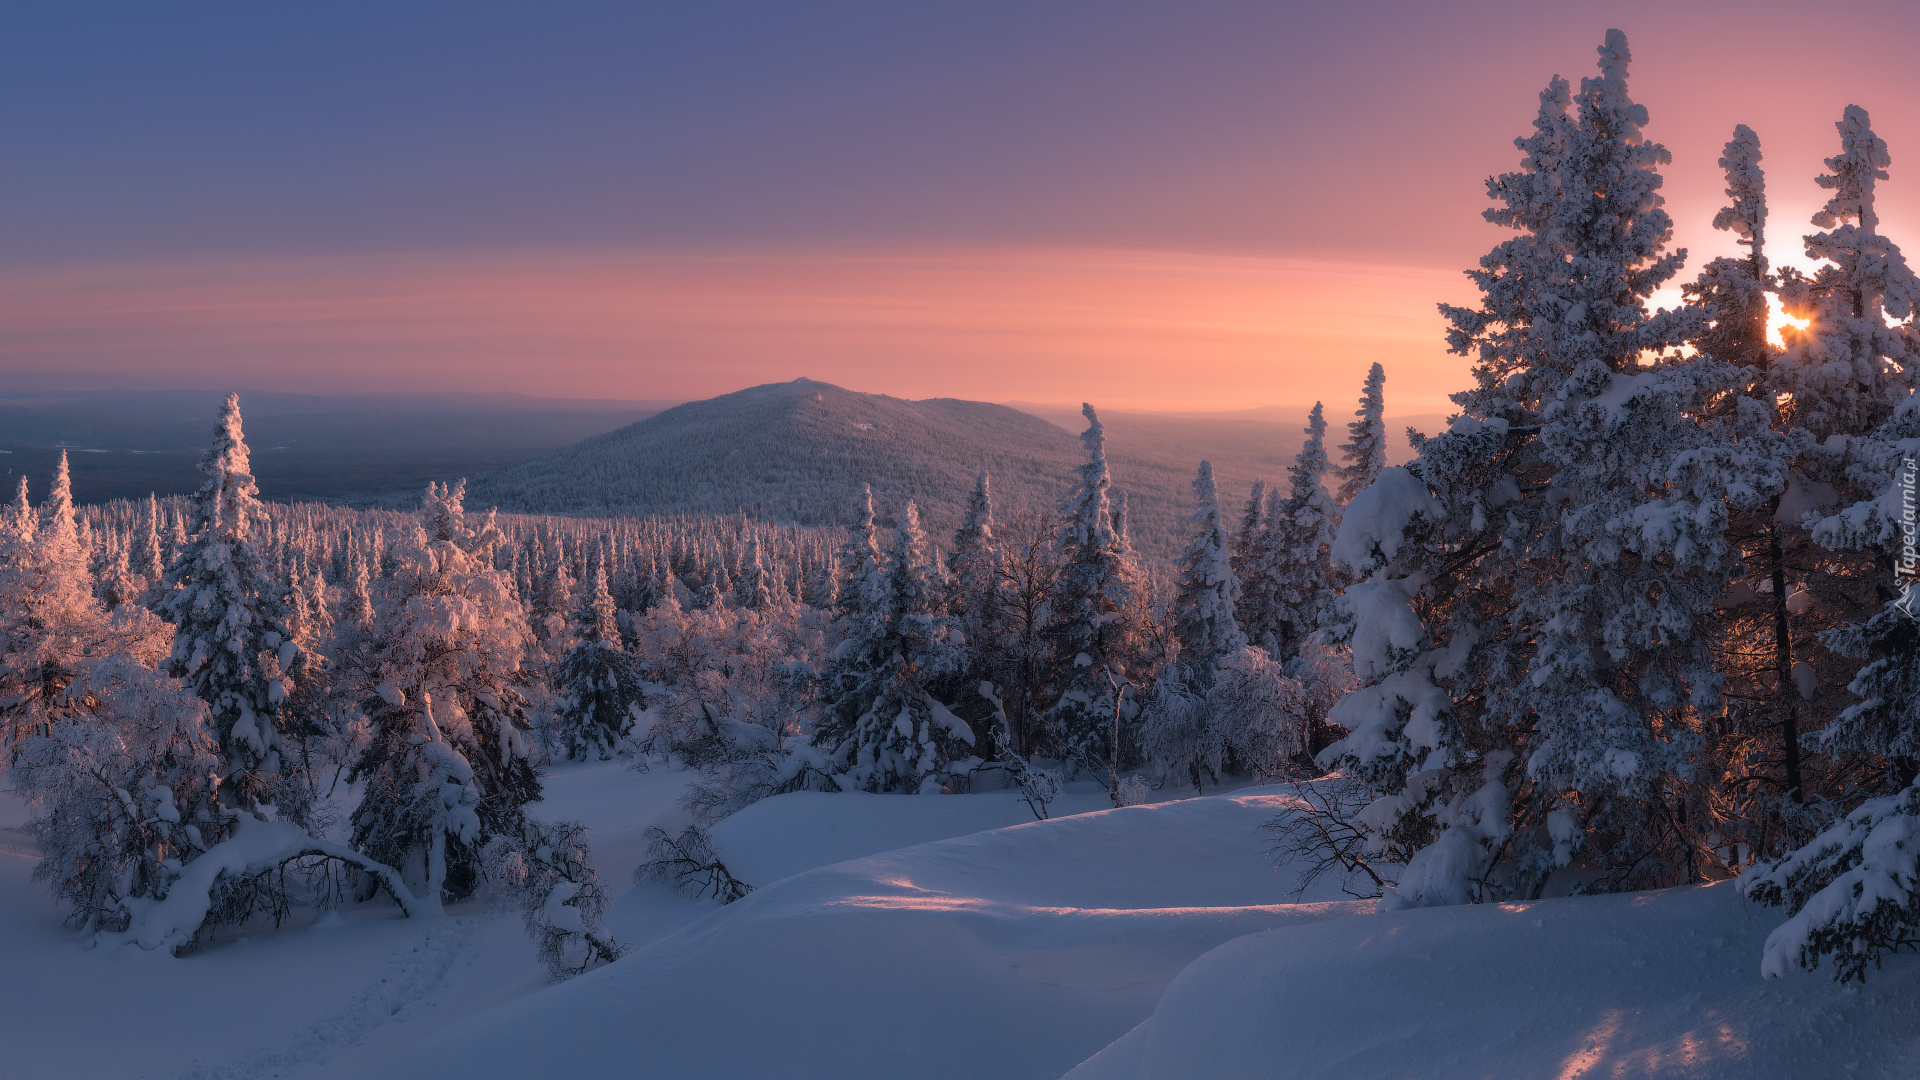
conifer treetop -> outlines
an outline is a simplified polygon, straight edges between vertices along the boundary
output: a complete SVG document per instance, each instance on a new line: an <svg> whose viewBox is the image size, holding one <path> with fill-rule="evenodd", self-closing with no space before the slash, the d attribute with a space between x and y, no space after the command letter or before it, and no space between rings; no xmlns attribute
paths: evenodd
<svg viewBox="0 0 1920 1080"><path fill-rule="evenodd" d="M41 509L42 522L39 527L41 543L50 550L72 557L78 554L78 535L71 492L69 464L66 451L62 450L48 497Z"/></svg>
<svg viewBox="0 0 1920 1080"><path fill-rule="evenodd" d="M1523 155L1519 170L1489 179L1489 194L1499 205L1485 212L1486 220L1521 233L1497 245L1468 275L1483 293L1479 309L1444 305L1450 352L1478 358L1474 368L1477 389L1454 396L1473 416L1532 411L1582 365L1594 361L1613 373L1634 370L1642 353L1675 347L1697 334L1705 322L1701 312L1683 308L1648 314L1644 303L1684 265L1685 250L1665 251L1673 229L1659 192L1664 181L1657 168L1672 158L1666 148L1643 137L1648 111L1629 97L1627 79L1630 55L1624 34L1611 29L1599 51L1600 76L1583 78L1576 96L1557 75L1542 94L1533 133L1515 141Z"/></svg>
<svg viewBox="0 0 1920 1080"><path fill-rule="evenodd" d="M1067 518L1062 526L1062 538L1069 549L1111 551L1116 549L1117 541L1109 495L1111 479L1104 451L1104 429L1091 403L1083 403L1083 413L1090 426L1079 436L1088 456L1087 462L1077 469L1078 481L1075 489L1062 506Z"/></svg>
<svg viewBox="0 0 1920 1080"><path fill-rule="evenodd" d="M250 539L252 520L257 510L258 489L250 469L250 453L245 443L238 394L230 393L224 400L213 430L213 440L197 467L206 478L196 496L199 529L210 529L210 538L229 543L244 543Z"/></svg>
<svg viewBox="0 0 1920 1080"><path fill-rule="evenodd" d="M1813 216L1812 223L1823 229L1834 229L1842 222L1851 221L1868 234L1874 233L1879 219L1874 206L1876 181L1888 179L1891 159L1885 142L1872 131L1867 111L1856 105L1848 105L1836 127L1841 137L1842 153L1823 160L1829 171L1814 179L1819 186L1834 193L1822 209Z"/></svg>
<svg viewBox="0 0 1920 1080"><path fill-rule="evenodd" d="M1718 211L1712 223L1714 228L1735 232L1736 243L1749 248L1760 272L1765 273L1764 230L1767 216L1764 173L1760 166L1762 156L1759 138L1747 125L1741 124L1734 129L1733 138L1726 143L1719 163L1726 175L1727 186L1725 192L1731 203Z"/></svg>
<svg viewBox="0 0 1920 1080"><path fill-rule="evenodd" d="M1386 463L1386 431L1384 421L1384 368L1376 361L1371 367L1360 398L1355 420L1349 423L1349 438L1342 448L1343 465L1341 486L1335 498L1343 504L1350 502L1354 496L1372 484Z"/></svg>

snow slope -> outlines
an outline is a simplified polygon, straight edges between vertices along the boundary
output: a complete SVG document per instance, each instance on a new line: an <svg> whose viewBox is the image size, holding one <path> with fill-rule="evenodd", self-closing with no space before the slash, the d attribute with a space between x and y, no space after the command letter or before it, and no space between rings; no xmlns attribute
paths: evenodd
<svg viewBox="0 0 1920 1080"><path fill-rule="evenodd" d="M1912 1077L1920 1073L1920 964L1901 956L1862 988L1837 986L1821 971L1768 981L1759 975L1760 948L1782 913L1745 902L1731 883L1652 893L1412 910L1303 928L1283 928L1235 940L1201 957L1175 980L1149 1021L1069 1075L1069 1080L1228 1080L1235 1078L1310 1078L1683 1077L1689 1078Z"/></svg>
<svg viewBox="0 0 1920 1080"><path fill-rule="evenodd" d="M1275 904L1290 884L1264 859L1259 825L1280 810L1285 795L1262 791L1089 813L940 841L814 869L775 882L618 963L440 1031L381 1073L395 1078L650 1075L681 1077L1056 1077L1145 1019L1166 985L1191 961L1214 946L1255 931L1311 923L1370 909L1370 902ZM846 802L875 823L921 802L967 809L976 797L879 796ZM752 808L770 819L785 800L803 816L824 811L827 800L781 796ZM743 867L772 852L741 855Z"/></svg>
<svg viewBox="0 0 1920 1080"><path fill-rule="evenodd" d="M609 921L637 953L571 982L549 985L515 916L469 901L441 920L405 920L385 901L243 932L177 959L135 949L84 951L30 872L19 800L0 794L0 1078L431 1078L652 1076L1029 1077L1087 1080L1428 1077L1908 1077L1920 1075L1920 956L1897 955L1862 988L1837 986L1822 972L1761 980L1759 947L1782 913L1748 904L1726 885L1645 894L1384 913L1327 889L1287 905L1294 877L1267 865L1259 826L1285 805L1281 787L1107 811L1093 785L1070 788L1051 821L1035 823L1012 792L930 797L794 794L760 802L715 827L718 851L758 891L726 908L627 883L650 823L676 826L684 774L604 763L555 769L538 814L588 822L603 879L618 898Z"/></svg>
<svg viewBox="0 0 1920 1080"><path fill-rule="evenodd" d="M813 868L918 844L1028 823L1036 819L1016 791L1005 790L953 798L913 798L861 792L834 793L796 792L755 803L719 823L712 830L717 848L733 875L757 888ZM1050 810L1054 818L1109 808L1112 804L1104 788L1090 782L1071 783Z"/></svg>
<svg viewBox="0 0 1920 1080"><path fill-rule="evenodd" d="M442 1024L540 990L548 981L518 920L480 900L451 906L449 919L407 920L384 898L324 917L298 910L283 927L250 927L178 959L132 946L86 951L42 886L28 879L34 860L31 842L16 830L28 815L24 803L10 792L0 792L0 951L7 977L0 980L0 1080L80 1080L314 1078L356 1075ZM548 799L529 808L541 817L576 817L593 826L597 860L617 895L640 855L635 839L650 822L672 816L686 777L664 770L642 776L613 763L557 768L549 779ZM702 910L668 897L664 903L621 909L634 940L652 940L693 921Z"/></svg>

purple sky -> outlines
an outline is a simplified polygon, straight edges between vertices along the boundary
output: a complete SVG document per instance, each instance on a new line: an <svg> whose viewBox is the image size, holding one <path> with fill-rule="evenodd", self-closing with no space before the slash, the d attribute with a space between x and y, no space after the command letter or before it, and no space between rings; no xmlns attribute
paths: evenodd
<svg viewBox="0 0 1920 1080"><path fill-rule="evenodd" d="M15 5L0 27L0 382L8 371L68 371L110 380L304 390L453 388L629 398L695 397L802 375L895 394L1206 408L1350 399L1368 362L1384 361L1401 411L1431 410L1460 384L1465 363L1443 355L1433 300L1471 297L1458 275L1501 236L1480 220L1486 175L1509 167L1548 76L1585 76L1607 26L1624 28L1634 49L1633 89L1674 158L1666 191L1692 266L1733 246L1706 226L1720 198L1716 156L1735 122L1760 132L1773 196L1774 259L1793 262L1842 107L1864 105L1895 156L1882 204L1884 231L1905 242L1920 223L1905 164L1920 161L1920 69L1909 57L1920 19L1912 5L1805 4L1432 5L1027 3L383 5Z"/></svg>

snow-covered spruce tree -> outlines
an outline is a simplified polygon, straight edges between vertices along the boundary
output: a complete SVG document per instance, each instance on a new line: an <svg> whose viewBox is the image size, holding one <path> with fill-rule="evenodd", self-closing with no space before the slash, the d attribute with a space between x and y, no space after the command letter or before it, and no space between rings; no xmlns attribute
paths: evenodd
<svg viewBox="0 0 1920 1080"><path fill-rule="evenodd" d="M1412 467L1387 469L1347 507L1332 554L1357 581L1343 595L1338 635L1350 642L1361 689L1340 700L1332 717L1352 733L1320 754L1321 765L1349 769L1381 794L1356 820L1375 849L1411 856L1393 901L1401 905L1445 904L1536 893L1551 870L1578 862L1599 888L1672 881L1692 869L1695 843L1670 796L1686 773L1698 716L1721 706L1702 624L1732 573L1735 557L1724 536L1729 505L1765 499L1785 485L1785 466L1764 434L1750 448L1708 432L1695 418L1735 384L1703 363L1641 367L1640 354L1673 348L1701 331L1697 311L1646 312L1643 301L1679 269L1684 253L1662 254L1672 226L1657 195L1666 150L1641 136L1647 112L1627 96L1627 41L1612 30L1600 50L1601 77L1584 79L1577 97L1556 77L1543 94L1534 133L1518 140L1523 168L1488 182L1498 206L1485 216L1517 232L1468 273L1484 294L1480 309L1443 306L1453 352L1476 356L1476 388L1454 396L1465 412L1448 433L1424 441Z"/></svg>
<svg viewBox="0 0 1920 1080"><path fill-rule="evenodd" d="M77 681L61 690L65 709L17 747L10 782L33 802L36 811L24 830L34 838L40 858L32 878L49 886L71 923L86 931L125 931L138 908L166 895L184 863L210 847L226 829L213 782L218 773L217 743L205 704L174 680L157 674L124 653L93 664Z"/></svg>
<svg viewBox="0 0 1920 1080"><path fill-rule="evenodd" d="M165 649L165 624L143 611L124 609L111 615L94 596L94 583L76 529L66 459L63 452L48 498L37 514L30 508L17 509L0 538L0 748L11 758L24 738L49 732L55 719L73 710L66 691L92 662L125 651L151 664ZM21 507L25 506L23 477Z"/></svg>
<svg viewBox="0 0 1920 1080"><path fill-rule="evenodd" d="M1920 343L1915 314L1920 288L1896 245L1876 233L1875 180L1886 179L1890 157L1860 108L1849 105L1839 126L1843 147L1818 182L1836 194L1813 221L1829 230L1807 238L1809 253L1830 260L1808 284L1790 277L1782 289L1790 311L1813 320L1776 365L1793 415L1833 426L1852 438L1826 440L1803 455L1803 463L1856 502L1814 525L1813 540L1827 549L1872 555L1857 576L1875 592L1879 610L1828 630L1820 637L1832 651L1865 663L1847 688L1859 699L1805 741L1825 754L1878 772L1883 795L1869 799L1748 885L1749 896L1786 906L1792 917L1769 937L1763 969L1774 975L1832 956L1837 978L1859 978L1888 951L1912 943L1920 918L1920 866L1913 839L1920 816L1920 713L1914 693L1920 685L1920 635L1913 491L1920 480L1920 400L1911 395ZM1863 435L1844 429L1890 411L1887 421Z"/></svg>
<svg viewBox="0 0 1920 1080"><path fill-rule="evenodd" d="M1310 639L1328 620L1333 597L1332 566L1329 553L1339 518L1339 509L1323 481L1330 465L1323 445L1326 427L1321 404L1316 402L1305 430L1306 439L1289 472L1289 490L1283 494L1277 487L1269 494L1264 523L1248 555L1248 571L1239 608L1239 620L1250 641L1283 665L1296 663Z"/></svg>
<svg viewBox="0 0 1920 1080"><path fill-rule="evenodd" d="M1139 764L1137 709L1126 686L1134 641L1128 614L1135 604L1138 575L1108 496L1111 480L1105 454L1104 430L1091 404L1082 404L1089 426L1081 436L1089 461L1078 469L1076 486L1062 505L1057 541L1059 567L1043 637L1051 652L1053 704L1047 718L1050 738L1064 758L1098 775L1106 775L1115 761L1123 771Z"/></svg>
<svg viewBox="0 0 1920 1080"><path fill-rule="evenodd" d="M126 547L115 545L99 575L97 593L102 602L110 609L138 601L145 591L147 583L135 576L132 572Z"/></svg>
<svg viewBox="0 0 1920 1080"><path fill-rule="evenodd" d="M945 583L938 580L914 503L908 502L900 515L879 587L867 590L870 605L850 616L846 636L822 677L824 709L815 743L844 778L843 785L870 791L938 791L957 774L963 775L980 760L974 754L976 739L969 727L933 694L957 673L965 657L952 618L938 610Z"/></svg>
<svg viewBox="0 0 1920 1080"><path fill-rule="evenodd" d="M523 662L533 639L507 574L492 568L489 535L466 528L455 514L445 511L446 539L430 539L423 531L395 547L396 571L374 583L375 618L367 649L341 657L342 680L371 722L371 742L354 766L353 779L364 783L363 797L352 818L355 847L398 869L424 891L424 902L437 909L444 893L467 895L478 877L478 852L494 835L518 833L524 805L541 797L526 716ZM459 493L429 488L426 505L459 500Z"/></svg>
<svg viewBox="0 0 1920 1080"><path fill-rule="evenodd" d="M160 532L160 514L156 498L150 494L143 526L137 537L136 545L130 555L130 565L132 572L148 583L149 590L155 587L163 580L166 566L165 551Z"/></svg>
<svg viewBox="0 0 1920 1080"><path fill-rule="evenodd" d="M1785 905L1791 917L1768 937L1763 963L1765 974L1781 976L1794 966L1815 967L1824 955L1832 958L1837 979L1864 979L1868 965L1878 967L1884 953L1912 943L1920 920L1920 849L1913 840L1920 827L1920 786L1913 781L1920 756L1920 625L1913 613L1914 585L1865 622L1824 634L1828 645L1843 655L1870 660L1847 688L1859 699L1844 710L1830 727L1809 734L1809 742L1834 757L1885 762L1891 793L1866 800L1799 849L1745 882L1746 894L1763 902ZM1904 434L1906 447L1920 446L1920 399L1908 399L1883 435ZM1894 506L1876 505L1861 518L1898 508L1902 485L1910 492L1920 475L1907 448L1891 488ZM1902 536L1893 543L1910 551L1911 541Z"/></svg>
<svg viewBox="0 0 1920 1080"><path fill-rule="evenodd" d="M1722 157L1729 200L1713 221L1749 249L1746 258L1713 260L1684 292L1713 315L1712 327L1694 340L1702 355L1743 370L1745 386L1715 412L1755 412L1774 430L1792 470L1787 488L1761 506L1731 514L1729 536L1744 550L1748 580L1736 583L1722 602L1720 668L1728 679L1729 710L1712 735L1703 774L1741 778L1739 784L1722 784L1710 800L1722 860L1768 859L1812 837L1831 817L1822 796L1853 784L1831 760L1817 760L1809 772L1798 734L1824 726L1843 705L1843 695L1819 689L1844 687L1857 664L1821 645L1821 633L1872 613L1857 597L1862 581L1877 574L1862 555L1821 551L1803 523L1809 510L1827 511L1842 493L1833 483L1813 480L1806 470L1832 478L1837 463L1798 419L1825 412L1801 385L1797 399L1786 387L1799 381L1766 335L1767 295L1776 285L1765 250L1766 200L1758 138L1744 126L1737 128Z"/></svg>
<svg viewBox="0 0 1920 1080"><path fill-rule="evenodd" d="M1239 526L1232 537L1231 558L1233 567L1244 587L1250 568L1250 560L1265 522L1266 512L1266 480L1256 479L1242 511Z"/></svg>
<svg viewBox="0 0 1920 1080"><path fill-rule="evenodd" d="M550 724L549 737L568 760L612 757L646 706L640 662L621 649L613 601L607 588L603 564L595 567L590 587L582 592L581 603L573 615L573 634L577 642L556 667L554 685L561 698L560 707Z"/></svg>
<svg viewBox="0 0 1920 1080"><path fill-rule="evenodd" d="M746 550L742 560L742 572L734 587L734 598L738 606L755 611L775 605L775 577L764 563L759 530L750 526L747 531Z"/></svg>
<svg viewBox="0 0 1920 1080"><path fill-rule="evenodd" d="M1341 505L1345 505L1360 491L1370 486L1386 463L1387 436L1384 418L1384 369L1377 361L1371 367L1360 398L1355 420L1349 423L1349 439L1341 446L1341 484L1336 496Z"/></svg>
<svg viewBox="0 0 1920 1080"><path fill-rule="evenodd" d="M213 441L198 465L206 479L193 499L193 533L165 574L156 612L176 627L168 671L209 705L222 759L220 795L223 805L251 812L261 804L273 804L280 820L302 823L311 794L284 739L291 718L282 707L293 687L307 675L308 658L294 641L284 602L285 590L273 582L253 535L262 513L250 467L237 395L229 394L213 429Z"/></svg>
<svg viewBox="0 0 1920 1080"><path fill-rule="evenodd" d="M1774 392L1786 394L1793 422L1824 443L1832 434L1862 434L1883 423L1914 382L1910 327L1888 325L1888 318L1907 324L1920 297L1920 285L1895 244L1877 232L1878 216L1874 206L1876 181L1887 178L1890 159L1885 143L1872 131L1866 111L1850 105L1838 125L1843 152L1825 161L1829 171L1815 180L1834 194L1812 221L1826 231L1804 237L1808 256L1828 262L1812 277L1783 271L1779 294L1788 313L1811 321L1806 330L1795 333L1786 354L1771 366Z"/></svg>
<svg viewBox="0 0 1920 1080"><path fill-rule="evenodd" d="M527 932L537 945L538 955L556 982L618 959L626 951L601 924L610 900L592 868L587 828L577 822L543 823L524 818L517 832L493 837L482 855L488 879L522 915Z"/></svg>
<svg viewBox="0 0 1920 1080"><path fill-rule="evenodd" d="M836 600L840 614L854 614L873 602L872 594L885 576L886 555L882 552L873 508L871 485L863 485L860 504L860 517L846 543L837 554L835 561L842 576L837 589Z"/></svg>
<svg viewBox="0 0 1920 1080"><path fill-rule="evenodd" d="M23 473L18 479L14 501L8 506L5 514L0 516L0 530L8 541L31 541L37 532L36 518L29 499L29 487L27 478Z"/></svg>
<svg viewBox="0 0 1920 1080"><path fill-rule="evenodd" d="M1180 564L1179 586L1175 604L1174 633L1181 646L1180 662L1194 673L1191 679L1208 682L1210 669L1223 657L1245 646L1246 639L1236 620L1235 609L1240 599L1240 583L1230 563L1230 542L1225 528L1210 461L1202 461L1192 486L1197 506L1190 518L1192 534Z"/></svg>
<svg viewBox="0 0 1920 1080"><path fill-rule="evenodd" d="M567 633L577 581L570 570L568 560L561 541L555 536L552 540L553 550L545 555L544 572L534 588L534 601L528 613L529 626L538 641L545 643L550 657L568 646ZM434 498L430 488L429 499Z"/></svg>
<svg viewBox="0 0 1920 1080"><path fill-rule="evenodd" d="M1802 440L1791 485L1767 523L1766 565L1758 586L1775 628L1767 721L1773 727L1758 771L1783 786L1786 799L1754 808L1747 839L1762 857L1805 839L1824 822L1819 799L1828 793L1877 788L1879 777L1891 775L1890 790L1903 786L1915 767L1849 746L1848 723L1834 723L1831 749L1807 762L1801 742L1821 751L1829 746L1819 729L1853 712L1837 689L1853 679L1861 661L1887 655L1873 644L1887 629L1879 616L1903 583L1887 572L1902 545L1899 498L1891 480L1903 465L1912 428L1899 416L1915 380L1920 347L1913 314L1920 287L1897 246L1877 232L1875 181L1886 178L1890 157L1863 110L1849 106L1838 125L1842 149L1816 181L1834 195L1813 220L1827 230L1804 238L1809 255L1828 260L1811 279L1787 269L1780 274L1780 294L1787 311L1810 321L1805 330L1783 329L1788 349L1766 366L1755 395L1777 404L1775 426Z"/></svg>
<svg viewBox="0 0 1920 1080"><path fill-rule="evenodd" d="M1717 212L1712 226L1736 234L1736 244L1749 248L1746 258L1717 258L1706 263L1697 280L1682 287L1688 300L1712 311L1712 325L1693 342L1700 352L1728 364L1767 369L1775 352L1767 338L1768 296L1774 283L1765 250L1767 209L1760 143L1756 134L1744 124L1736 127L1718 162L1725 172L1728 203Z"/></svg>
<svg viewBox="0 0 1920 1080"><path fill-rule="evenodd" d="M970 494L965 517L955 534L952 556L947 560L948 584L943 606L954 621L964 655L960 672L950 683L952 696L947 704L978 736L987 736L974 750L983 758L996 759L1010 753L999 687L1017 679L1016 664L1005 643L1010 615L999 545L995 536L989 475L982 469Z"/></svg>
<svg viewBox="0 0 1920 1080"><path fill-rule="evenodd" d="M1196 508L1190 516L1192 534L1180 563L1179 584L1174 603L1173 632L1179 646L1179 660L1165 668L1155 683L1141 718L1142 749L1149 763L1163 777L1177 777L1201 789L1203 769L1216 777L1223 771L1225 749L1205 703L1218 663L1247 646L1233 612L1240 597L1240 583L1231 565L1230 548L1210 462L1202 461L1193 484Z"/></svg>

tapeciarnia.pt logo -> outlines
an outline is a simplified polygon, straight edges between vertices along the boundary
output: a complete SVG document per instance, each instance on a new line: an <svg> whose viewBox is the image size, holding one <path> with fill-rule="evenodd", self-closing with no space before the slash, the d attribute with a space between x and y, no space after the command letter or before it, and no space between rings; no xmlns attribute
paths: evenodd
<svg viewBox="0 0 1920 1080"><path fill-rule="evenodd" d="M1916 478L1920 473L1920 464L1912 457L1903 457L1896 480L1901 492L1901 512L1900 523L1902 538L1901 554L1896 566L1896 579L1903 587L1902 595L1895 605L1911 618L1920 618L1920 568L1920 524L1916 518Z"/></svg>

